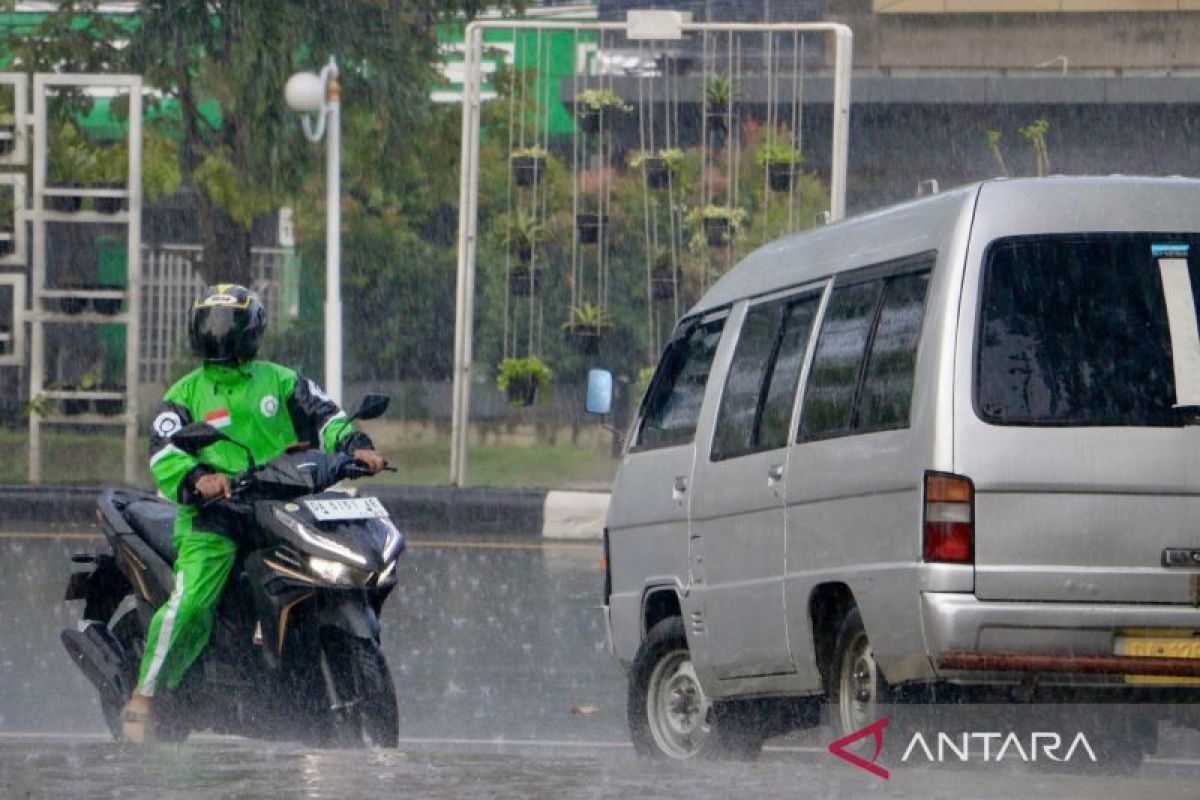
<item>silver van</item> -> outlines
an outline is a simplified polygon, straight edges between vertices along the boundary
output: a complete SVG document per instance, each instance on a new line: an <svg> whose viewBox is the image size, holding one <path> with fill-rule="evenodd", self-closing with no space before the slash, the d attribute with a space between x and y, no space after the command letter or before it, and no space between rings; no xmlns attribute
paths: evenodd
<svg viewBox="0 0 1200 800"><path fill-rule="evenodd" d="M614 486L605 537L604 606L611 650L629 674L628 717L634 743L641 754L674 757L754 754L775 728L764 708L805 716L823 702L845 734L872 722L897 691L925 698L974 692L1019 698L1200 700L1200 433L1200 342L1195 290L1200 291L1200 180L1116 177L997 180L962 188L777 241L754 252L713 287L679 324L636 415ZM588 410L604 413L612 377L598 370Z"/></svg>

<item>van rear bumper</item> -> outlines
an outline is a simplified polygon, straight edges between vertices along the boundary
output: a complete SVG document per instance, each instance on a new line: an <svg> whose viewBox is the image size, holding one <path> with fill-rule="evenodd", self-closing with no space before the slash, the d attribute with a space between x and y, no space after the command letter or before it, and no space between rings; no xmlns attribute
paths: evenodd
<svg viewBox="0 0 1200 800"><path fill-rule="evenodd" d="M922 593L922 617L927 653L939 678L964 683L1016 682L1028 679L1031 674L1037 674L1041 683L1123 683L1125 674L1154 675L1170 677L1200 677L1200 660L1123 656L1116 654L1116 637L1123 628L1179 628L1200 630L1200 608L1185 606L997 601L981 601L972 594L927 592Z"/></svg>

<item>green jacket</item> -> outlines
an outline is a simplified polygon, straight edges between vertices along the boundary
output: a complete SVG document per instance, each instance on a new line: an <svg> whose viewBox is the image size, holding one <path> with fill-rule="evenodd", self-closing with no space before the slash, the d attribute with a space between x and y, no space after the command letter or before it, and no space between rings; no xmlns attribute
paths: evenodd
<svg viewBox="0 0 1200 800"><path fill-rule="evenodd" d="M181 379L167 391L152 424L149 453L151 473L164 497L183 504L196 502L195 481L204 474L218 472L233 475L249 467L245 452L230 442L219 442L204 449L196 458L170 443L172 433L191 423L205 420L250 449L258 465L282 455L290 445L300 442L331 452L351 453L357 449L373 447L369 437L355 429L342 410L312 381L285 367L265 361L253 361L232 367L207 363Z"/></svg>

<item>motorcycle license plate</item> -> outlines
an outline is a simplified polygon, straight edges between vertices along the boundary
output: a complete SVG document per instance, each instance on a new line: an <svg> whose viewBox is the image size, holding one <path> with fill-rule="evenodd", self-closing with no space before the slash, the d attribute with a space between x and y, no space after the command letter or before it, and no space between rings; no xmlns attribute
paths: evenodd
<svg viewBox="0 0 1200 800"><path fill-rule="evenodd" d="M386 517L388 512L381 502L375 497L364 497L360 498L314 499L303 501L316 520L322 522Z"/></svg>

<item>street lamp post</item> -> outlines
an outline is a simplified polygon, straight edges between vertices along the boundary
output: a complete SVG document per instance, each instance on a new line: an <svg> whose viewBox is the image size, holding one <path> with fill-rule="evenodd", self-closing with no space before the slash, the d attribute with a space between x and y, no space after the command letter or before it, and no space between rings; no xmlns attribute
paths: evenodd
<svg viewBox="0 0 1200 800"><path fill-rule="evenodd" d="M326 141L326 172L327 194L325 338L325 366L324 389L334 401L341 404L343 400L342 361L342 310L340 286L340 87L336 62L333 57L318 75L306 72L293 75L286 84L285 97L290 108L306 115L302 119L304 132L309 141L316 143L324 137ZM317 115L314 124L310 112Z"/></svg>

